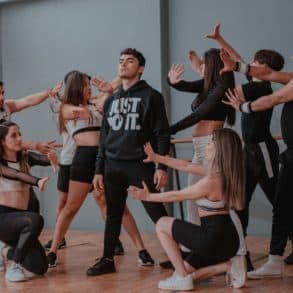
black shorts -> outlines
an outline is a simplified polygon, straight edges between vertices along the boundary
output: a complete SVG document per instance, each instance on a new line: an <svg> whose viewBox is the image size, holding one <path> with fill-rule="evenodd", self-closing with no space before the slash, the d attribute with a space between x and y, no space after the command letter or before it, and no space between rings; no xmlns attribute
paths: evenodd
<svg viewBox="0 0 293 293"><path fill-rule="evenodd" d="M70 174L70 180L86 183L91 184L95 174L95 166L96 158L98 151L98 146L77 146L77 147L73 160L71 167Z"/></svg>
<svg viewBox="0 0 293 293"><path fill-rule="evenodd" d="M71 165L61 165L60 163L59 168L57 183L57 189L62 192L67 193L68 193L69 188L69 184L70 176Z"/></svg>
<svg viewBox="0 0 293 293"><path fill-rule="evenodd" d="M235 256L239 247L239 236L229 214L227 215L216 215L201 217L201 226L190 223L182 220L176 219L172 226L172 235L175 241L183 245L191 250L191 252L185 259L185 261L195 268L205 267L226 261Z"/></svg>

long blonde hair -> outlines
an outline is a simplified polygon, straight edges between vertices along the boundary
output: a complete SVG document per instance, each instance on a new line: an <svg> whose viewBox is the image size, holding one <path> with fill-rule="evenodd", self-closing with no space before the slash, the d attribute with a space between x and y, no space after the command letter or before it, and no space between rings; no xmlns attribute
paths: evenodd
<svg viewBox="0 0 293 293"><path fill-rule="evenodd" d="M229 209L240 210L244 208L245 200L245 180L244 157L241 140L237 133L231 129L225 128L214 130L212 137L215 147L215 154L211 164L211 170L213 170L220 176L223 196L222 200L226 208Z"/></svg>

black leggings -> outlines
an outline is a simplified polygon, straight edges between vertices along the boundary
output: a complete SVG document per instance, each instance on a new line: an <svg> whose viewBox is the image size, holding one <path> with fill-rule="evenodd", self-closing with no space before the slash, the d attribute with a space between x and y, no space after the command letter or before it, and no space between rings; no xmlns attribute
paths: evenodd
<svg viewBox="0 0 293 293"><path fill-rule="evenodd" d="M185 261L195 268L205 267L226 261L235 256L239 247L239 236L229 214L227 215L216 215L201 217L201 226L177 219L173 222L172 229L172 235L174 240L179 243L190 249L191 253L185 258Z"/></svg>
<svg viewBox="0 0 293 293"><path fill-rule="evenodd" d="M105 165L104 179L105 191L105 196L107 207L107 215L105 228L104 245L104 250L103 257L112 258L114 254L114 249L118 239L121 229L122 216L124 211L127 197L127 189L130 185L134 185L142 187L142 179L146 184L151 192L157 192L153 182L154 170L154 164L146 164L141 161L128 161L106 160ZM151 219L155 223L163 216L167 216L166 209L162 203L142 202L143 205Z"/></svg>
<svg viewBox="0 0 293 293"><path fill-rule="evenodd" d="M38 239L43 227L44 222L42 217L39 214L15 209L3 206L0 206L0 240L11 246L11 250L8 253L8 258L15 261L16 263L20 263L24 268L33 273L40 275L47 273L48 265L44 249L43 248Z"/></svg>
<svg viewBox="0 0 293 293"><path fill-rule="evenodd" d="M257 144L248 144L248 143L244 145L245 161L246 183L246 195L245 208L242 210L237 212L241 221L243 228L244 234L246 237L248 223L249 219L249 207L251 199L257 185L259 184L271 205L274 206L276 187L279 170L279 148L277 143L272 137L265 140L267 141L260 143L263 145ZM271 168L272 174L268 174L268 169L267 167ZM267 154L269 158L263 158Z"/></svg>
<svg viewBox="0 0 293 293"><path fill-rule="evenodd" d="M272 234L270 246L270 254L274 255L278 255L282 256L288 240L288 236L292 235L293 215L292 209L293 205L293 180L292 176L293 172L293 160L289 161L283 161L281 167L277 184L275 202L273 212L273 217ZM291 151L293 152L293 148Z"/></svg>

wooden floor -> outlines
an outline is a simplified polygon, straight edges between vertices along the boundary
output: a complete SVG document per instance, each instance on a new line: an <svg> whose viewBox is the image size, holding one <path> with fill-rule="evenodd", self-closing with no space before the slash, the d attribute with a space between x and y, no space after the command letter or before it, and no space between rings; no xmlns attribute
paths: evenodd
<svg viewBox="0 0 293 293"><path fill-rule="evenodd" d="M137 263L137 253L134 248L128 237L124 233L121 237L127 254L123 256L116 257L116 267L118 273L94 277L87 277L85 274L86 269L94 263L96 257L101 255L102 249L102 241L103 237L102 233L84 232L72 231L67 235L68 243L68 248L59 251L59 263L57 267L50 270L45 276L41 277L21 283L11 283L6 281L4 277L4 273L0 271L0 292L37 292L42 293L49 292L60 293L79 292L83 293L98 292L117 292L121 293L128 292L166 292L157 289L157 284L159 280L172 274L170 270L161 270L158 264L158 262L166 259L157 239L154 234L145 234L143 237L148 250L150 251L156 262L155 267L139 267ZM285 266L285 276L281 279L272 279L248 281L244 289L234 289L226 287L225 283L224 276L215 277L209 281L198 283L195 290L190 292L215 292L219 293L234 292L247 292L251 293L270 292L282 293L285 292L293 292L293 266ZM268 251L268 239L260 237L248 237L248 243L255 265L257 266L264 262L265 256ZM47 231L42 234L41 238L44 242L51 238L52 232ZM288 244L286 255L291 251L291 245Z"/></svg>

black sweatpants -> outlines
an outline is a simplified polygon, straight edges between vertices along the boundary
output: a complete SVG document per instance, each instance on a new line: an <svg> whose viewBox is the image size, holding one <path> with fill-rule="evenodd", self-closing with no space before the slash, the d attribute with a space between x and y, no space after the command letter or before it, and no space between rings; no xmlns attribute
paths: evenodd
<svg viewBox="0 0 293 293"><path fill-rule="evenodd" d="M254 192L258 183L271 204L274 205L275 198L276 186L278 178L279 170L279 148L277 143L272 137L268 137L266 141L258 144L247 143L244 145L245 161L246 183L246 193L245 208L242 210L237 212L241 221L243 228L244 234L246 237L248 223L249 219L249 206Z"/></svg>
<svg viewBox="0 0 293 293"><path fill-rule="evenodd" d="M105 162L104 181L105 189L105 197L107 205L107 214L104 238L104 251L103 256L111 259L114 255L114 249L121 231L122 216L124 211L127 197L127 188L131 185L142 187L142 180L146 183L151 192L157 192L153 182L155 167L153 163L146 164L141 161L133 160L134 161L111 160L107 159ZM162 203L145 202L141 201L151 219L155 223L163 216L167 216L166 209Z"/></svg>
<svg viewBox="0 0 293 293"><path fill-rule="evenodd" d="M292 206L293 208L293 162L292 158L289 160L281 160L281 166L278 180L276 190L276 194L274 206L273 211L273 215L272 234L270 246L270 254L274 255L278 255L282 256L289 236L292 235L293 217ZM285 158L286 152L289 152L293 153L293 148L284 152L281 156L281 158L283 154Z"/></svg>
<svg viewBox="0 0 293 293"><path fill-rule="evenodd" d="M12 248L8 254L8 258L15 261L16 263L20 263L24 268L33 273L41 275L47 272L48 265L44 249L43 248L38 239L43 227L44 222L42 217L39 214L15 209L3 206L0 206L0 240L6 243Z"/></svg>

